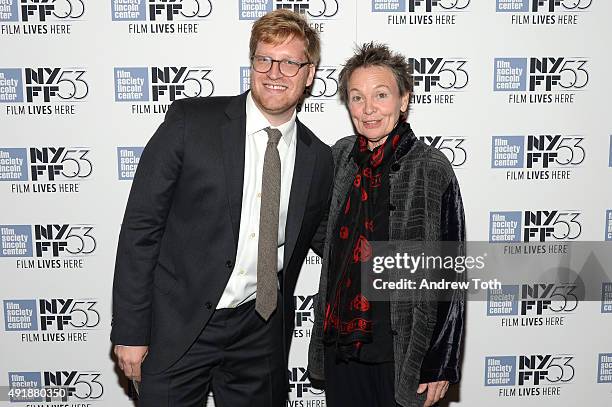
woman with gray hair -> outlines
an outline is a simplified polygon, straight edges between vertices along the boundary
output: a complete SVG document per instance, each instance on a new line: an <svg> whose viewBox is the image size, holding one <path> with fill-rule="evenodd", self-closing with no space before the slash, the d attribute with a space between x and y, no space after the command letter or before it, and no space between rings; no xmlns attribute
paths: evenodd
<svg viewBox="0 0 612 407"><path fill-rule="evenodd" d="M309 350L309 373L313 383L321 382L325 389L328 407L374 406L432 406L444 396L450 384L460 380L459 360L465 308L465 294L456 292L445 302L417 302L403 301L391 295L384 301L374 300L362 290L362 265L372 259L371 241L463 242L465 238L463 206L458 183L451 166L444 154L418 140L406 120L410 96L413 90L411 70L405 58L381 44L369 43L359 47L340 72L340 98L347 107L357 135L341 139L333 147L335 178L329 218L325 227L326 242L318 296L315 302L315 322Z"/></svg>

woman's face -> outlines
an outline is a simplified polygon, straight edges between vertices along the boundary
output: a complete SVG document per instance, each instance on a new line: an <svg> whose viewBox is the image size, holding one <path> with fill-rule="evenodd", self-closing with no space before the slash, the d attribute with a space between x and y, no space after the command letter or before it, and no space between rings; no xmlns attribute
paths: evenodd
<svg viewBox="0 0 612 407"><path fill-rule="evenodd" d="M351 75L348 82L348 107L352 120L357 132L368 139L368 145L370 149L385 142L384 138L395 126L402 111L406 111L410 94L400 95L398 85L392 72L389 68L380 66L358 67Z"/></svg>

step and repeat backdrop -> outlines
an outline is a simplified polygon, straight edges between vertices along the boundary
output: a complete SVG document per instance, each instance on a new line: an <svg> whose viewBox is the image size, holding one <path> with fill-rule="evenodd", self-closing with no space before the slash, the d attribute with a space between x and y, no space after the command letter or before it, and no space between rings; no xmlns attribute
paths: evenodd
<svg viewBox="0 0 612 407"><path fill-rule="evenodd" d="M418 137L448 155L460 182L465 205L469 240L489 242L541 242L544 250L557 241L611 241L612 237L612 114L610 107L612 55L610 51L612 2L601 0L0 0L0 283L0 381L2 406L55 407L132 406L131 392L112 361L110 344L111 294L115 249L125 203L144 145L161 122L170 103L177 98L237 94L249 87L248 38L253 21L274 8L288 8L304 13L323 39L322 59L311 95L300 108L299 117L328 144L353 132L345 109L338 101L338 73L356 45L373 40L383 42L412 60L415 83L409 119ZM447 396L453 406L571 406L581 403L600 407L612 405L612 284L601 284L600 295L583 302L554 286L501 292L468 304L462 382ZM324 393L311 387L306 375L307 349L312 327L312 301L318 282L320 259L312 253L306 260L295 295L296 325L290 359L291 394L287 406L325 407ZM7 395L9 386L15 389L66 387L69 395L59 400L37 393L21 398ZM555 295L566 303L560 308L546 306ZM609 273L611 264L598 264Z"/></svg>

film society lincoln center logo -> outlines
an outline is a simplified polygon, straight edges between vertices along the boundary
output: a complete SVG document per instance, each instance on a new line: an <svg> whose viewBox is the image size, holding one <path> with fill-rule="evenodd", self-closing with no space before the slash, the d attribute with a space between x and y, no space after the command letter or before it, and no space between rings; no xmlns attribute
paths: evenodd
<svg viewBox="0 0 612 407"><path fill-rule="evenodd" d="M0 104L5 104L4 113L8 115L73 115L77 113L77 104L85 102L90 91L87 79L87 70L81 67L28 67L24 68L0 68Z"/></svg>
<svg viewBox="0 0 612 407"><path fill-rule="evenodd" d="M582 233L581 212L574 210L528 210L526 211L508 211L490 212L489 231L489 242L493 243L500 242L540 242L570 240L576 240Z"/></svg>
<svg viewBox="0 0 612 407"><path fill-rule="evenodd" d="M72 35L73 23L83 21L86 8L86 4L91 0L2 0L0 3L0 34L5 35L21 35L25 36L38 35Z"/></svg>
<svg viewBox="0 0 612 407"><path fill-rule="evenodd" d="M255 20L261 17L267 13L276 9L286 9L306 15L309 20L315 20L328 19L333 17L337 17L342 0L238 0L238 16L239 20ZM311 26L318 32L324 32L324 24L319 22L311 23Z"/></svg>
<svg viewBox="0 0 612 407"><path fill-rule="evenodd" d="M422 25L426 26L431 25L456 25L462 14L469 11L471 0L371 0L371 13L388 13L386 19L388 25Z"/></svg>
<svg viewBox="0 0 612 407"><path fill-rule="evenodd" d="M18 333L22 342L83 342L88 340L89 334L97 329L101 321L97 299L87 298L42 298L38 299L13 299L3 300L4 331Z"/></svg>
<svg viewBox="0 0 612 407"><path fill-rule="evenodd" d="M517 104L554 104L575 103L577 92L585 90L589 82L589 59L584 57L547 57L516 58L512 57L494 58L493 83L493 91L507 93L507 102Z"/></svg>
<svg viewBox="0 0 612 407"><path fill-rule="evenodd" d="M499 317L500 327L561 326L566 324L567 316L573 313L578 308L579 302L576 284L550 282L552 283L536 283L516 285L504 285L499 289L488 289L487 294L487 317Z"/></svg>
<svg viewBox="0 0 612 407"><path fill-rule="evenodd" d="M165 113L172 101L188 97L207 97L213 95L215 87L212 77L213 68L209 67L163 66L155 66L151 67L114 67L115 101L119 103L130 103L131 114Z"/></svg>
<svg viewBox="0 0 612 407"><path fill-rule="evenodd" d="M93 172L93 165L90 154L91 148L84 147L54 146L56 147L0 148L0 183L4 182L9 188L12 193L80 193L81 181L89 180Z"/></svg>
<svg viewBox="0 0 612 407"><path fill-rule="evenodd" d="M589 10L594 0L496 0L496 12L502 14L509 15L510 23L516 25L575 25L579 23L580 14Z"/></svg>
<svg viewBox="0 0 612 407"><path fill-rule="evenodd" d="M0 258L11 258L15 260L15 266L18 270L33 269L47 270L52 269L83 269L88 258L94 255L97 247L94 224L46 224L24 225L6 225L0 225Z"/></svg>
<svg viewBox="0 0 612 407"><path fill-rule="evenodd" d="M531 135L493 136L491 147L491 168L498 169L505 169L505 178L510 181L549 180L556 182L560 180L568 180L572 178L575 170L585 162L586 152L583 142L585 137L581 135L553 134Z"/></svg>
<svg viewBox="0 0 612 407"><path fill-rule="evenodd" d="M513 356L486 356L484 363L484 386L497 388L497 397L561 397L565 385L573 383L576 371L574 366L575 362L575 356L571 354L532 354Z"/></svg>
<svg viewBox="0 0 612 407"><path fill-rule="evenodd" d="M128 33L148 35L169 34L198 34L200 30L200 24L213 14L213 0L110 0L112 20L116 22L127 22Z"/></svg>
<svg viewBox="0 0 612 407"><path fill-rule="evenodd" d="M100 401L103 397L104 391L100 371L66 370L59 368L53 370L32 372L18 371L8 371L9 402L75 402L79 403ZM90 404L73 404L73 406L85 406Z"/></svg>

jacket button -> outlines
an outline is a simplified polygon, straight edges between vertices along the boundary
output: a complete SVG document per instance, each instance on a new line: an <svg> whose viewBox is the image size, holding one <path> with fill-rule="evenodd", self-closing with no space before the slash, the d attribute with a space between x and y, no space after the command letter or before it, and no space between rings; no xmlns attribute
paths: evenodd
<svg viewBox="0 0 612 407"><path fill-rule="evenodd" d="M212 303L210 302L206 302L205 304L205 308L207 309L211 309L212 307Z"/></svg>
<svg viewBox="0 0 612 407"><path fill-rule="evenodd" d="M232 268L233 266L233 262L231 260L227 260L226 263L226 267L228 268Z"/></svg>
<svg viewBox="0 0 612 407"><path fill-rule="evenodd" d="M390 211L394 211L396 210L396 206L393 204L389 204L389 207Z"/></svg>
<svg viewBox="0 0 612 407"><path fill-rule="evenodd" d="M398 172L401 167L399 163L396 162L394 163L390 166L390 170L393 172Z"/></svg>

